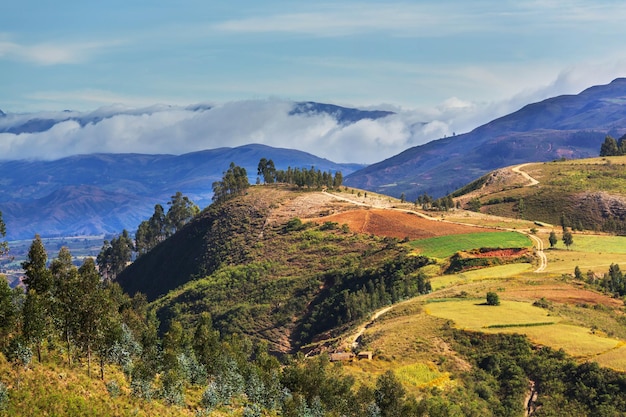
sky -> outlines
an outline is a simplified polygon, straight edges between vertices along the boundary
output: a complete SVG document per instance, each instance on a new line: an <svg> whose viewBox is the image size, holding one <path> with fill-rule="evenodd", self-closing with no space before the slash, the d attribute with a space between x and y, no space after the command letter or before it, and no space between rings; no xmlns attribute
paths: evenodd
<svg viewBox="0 0 626 417"><path fill-rule="evenodd" d="M305 150L339 162L372 163L433 139L467 131L529 103L562 94L577 94L585 88L626 76L626 2L616 0L582 1L473 1L459 0L417 1L260 1L149 0L93 2L77 1L22 0L4 3L0 15L0 109L15 119L29 113L71 111L84 113L160 107L148 114L119 116L107 126L78 126L69 122L52 132L24 135L0 134L0 159L49 158L93 151L161 153L176 153L256 142ZM376 122L365 121L349 126L339 125L327 117L290 117L287 112L292 101L314 101L361 108L394 110L398 116ZM211 104L217 112L189 112L184 108L197 103Z"/></svg>

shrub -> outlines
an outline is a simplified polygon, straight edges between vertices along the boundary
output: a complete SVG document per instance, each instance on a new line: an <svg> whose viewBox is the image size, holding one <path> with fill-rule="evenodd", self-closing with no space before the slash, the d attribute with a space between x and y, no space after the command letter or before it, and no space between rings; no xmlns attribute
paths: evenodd
<svg viewBox="0 0 626 417"><path fill-rule="evenodd" d="M487 305L494 306L500 305L500 302L498 294L494 292L488 292L486 296L486 301Z"/></svg>
<svg viewBox="0 0 626 417"><path fill-rule="evenodd" d="M106 388L109 394L112 398L115 398L119 396L120 392L120 388L117 382L118 381L113 380L106 383Z"/></svg>
<svg viewBox="0 0 626 417"><path fill-rule="evenodd" d="M0 383L0 411L1 411L5 410L8 406L9 400L9 392L7 387L1 382Z"/></svg>

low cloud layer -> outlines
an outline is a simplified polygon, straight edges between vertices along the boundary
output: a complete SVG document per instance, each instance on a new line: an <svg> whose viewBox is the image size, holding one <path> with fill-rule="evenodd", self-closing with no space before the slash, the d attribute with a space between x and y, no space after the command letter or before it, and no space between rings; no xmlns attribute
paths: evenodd
<svg viewBox="0 0 626 417"><path fill-rule="evenodd" d="M13 127L44 120L58 121L50 128L42 132L28 133L0 133L0 159L56 159L71 155L101 152L110 153L156 153L178 154L222 147L232 147L253 143L301 150L337 162L374 163L395 155L409 148L443 137L467 132L480 125L516 110L529 103L563 92L579 93L581 78L563 73L553 84L537 90L525 92L505 102L495 103L475 103L452 97L434 108L425 109L407 109L381 106L377 109L392 110L397 114L375 120L365 119L349 124L338 121L333 115L325 113L290 114L295 102L283 100L239 101L221 104L184 107L162 106L135 109L116 107L105 107L89 113L69 112L51 112L32 114L8 114L0 119L0 132Z"/></svg>

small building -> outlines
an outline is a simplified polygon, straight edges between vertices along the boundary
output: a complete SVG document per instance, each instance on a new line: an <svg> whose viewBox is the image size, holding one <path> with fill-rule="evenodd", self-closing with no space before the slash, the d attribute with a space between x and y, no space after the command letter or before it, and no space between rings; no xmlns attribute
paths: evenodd
<svg viewBox="0 0 626 417"><path fill-rule="evenodd" d="M373 352L369 351L362 351L358 353L357 357L359 360L364 359L368 360L372 360L373 354Z"/></svg>
<svg viewBox="0 0 626 417"><path fill-rule="evenodd" d="M348 361L353 359L355 355L353 353L349 352L334 352L329 355L329 358L331 362L345 361Z"/></svg>

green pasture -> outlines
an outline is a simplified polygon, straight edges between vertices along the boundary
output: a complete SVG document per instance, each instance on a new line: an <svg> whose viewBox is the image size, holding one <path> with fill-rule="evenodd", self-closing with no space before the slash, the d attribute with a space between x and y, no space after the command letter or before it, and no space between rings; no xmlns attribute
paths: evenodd
<svg viewBox="0 0 626 417"><path fill-rule="evenodd" d="M598 254L606 253L619 254L626 254L626 236L596 235L574 234L573 237L574 244L569 249L579 252L584 252ZM556 246L558 248L565 248L563 242L559 241Z"/></svg>
<svg viewBox="0 0 626 417"><path fill-rule="evenodd" d="M532 246L531 240L526 236L516 232L505 231L501 232L485 232L466 234L441 236L425 239L417 240L410 242L410 246L416 250L422 255L430 257L441 258L445 258L451 256L457 252L481 248L513 248L528 247Z"/></svg>
<svg viewBox="0 0 626 417"><path fill-rule="evenodd" d="M546 272L565 273L571 274L577 265L584 274L589 270L599 273L607 272L609 267L613 262L622 265L626 263L626 237L624 236L574 234L574 242L568 251L560 240L554 249L547 249L545 252L548 258L548 267Z"/></svg>
<svg viewBox="0 0 626 417"><path fill-rule="evenodd" d="M561 318L549 316L548 311L528 303L502 300L500 306L491 306L485 305L485 299L463 299L440 302L428 303L425 308L426 312L435 316L454 321L459 328L471 330L485 330L488 326L534 324L550 322L559 322ZM517 327L517 332L523 332L523 328Z"/></svg>
<svg viewBox="0 0 626 417"><path fill-rule="evenodd" d="M492 279L502 279L511 277L531 270L534 267L528 263L516 263L514 264L501 265L480 269L467 271L459 274L444 275L437 277L431 279L431 284L434 291L457 284Z"/></svg>
<svg viewBox="0 0 626 417"><path fill-rule="evenodd" d="M587 328L566 323L559 316L551 316L548 311L528 303L503 300L499 306L484 306L482 298L473 300L449 300L441 302L429 303L425 306L425 311L434 316L454 321L458 328L493 333L515 333L527 335L534 343L549 346L555 349L562 349L571 355L583 359L595 359L598 355L602 355L603 364L618 369L623 369L626 361L613 351L624 343L617 339L609 338L601 334L597 334Z"/></svg>

